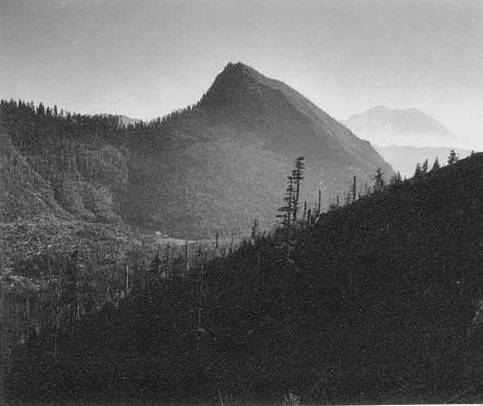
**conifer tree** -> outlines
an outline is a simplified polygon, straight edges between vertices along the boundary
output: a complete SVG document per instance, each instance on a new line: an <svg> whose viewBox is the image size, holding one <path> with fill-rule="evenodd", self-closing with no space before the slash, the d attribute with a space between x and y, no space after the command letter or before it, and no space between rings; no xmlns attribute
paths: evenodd
<svg viewBox="0 0 483 406"><path fill-rule="evenodd" d="M287 180L287 184L286 195L284 199L284 205L279 210L280 214L276 216L282 219L282 225L286 227L290 226L293 223L294 219L295 192L294 185L294 181L292 176L288 176Z"/></svg>
<svg viewBox="0 0 483 406"><path fill-rule="evenodd" d="M252 226L250 239L254 242L258 239L259 235L259 223L258 219L255 219Z"/></svg>
<svg viewBox="0 0 483 406"><path fill-rule="evenodd" d="M303 173L304 175L304 167L305 169L304 161L304 157L298 157L295 162L295 168L292 172L292 176L294 184L294 192L293 217L293 221L297 220L298 209L299 205L300 189L301 182L304 178Z"/></svg>
<svg viewBox="0 0 483 406"><path fill-rule="evenodd" d="M425 159L423 163L421 168L423 173L426 174L428 173L429 167L428 159Z"/></svg>
<svg viewBox="0 0 483 406"><path fill-rule="evenodd" d="M153 289L156 284L159 280L162 268L162 263L159 248L156 255L150 264L148 270L147 269L148 289L149 299L152 300Z"/></svg>
<svg viewBox="0 0 483 406"><path fill-rule="evenodd" d="M417 179L421 178L424 173L420 163L418 162L416 165L414 176L415 179Z"/></svg>
<svg viewBox="0 0 483 406"><path fill-rule="evenodd" d="M376 170L376 173L373 178L374 182L374 188L373 186L374 192L379 192L383 190L384 188L385 183L384 182L383 173L380 167L379 166Z"/></svg>
<svg viewBox="0 0 483 406"><path fill-rule="evenodd" d="M452 149L448 158L448 165L453 165L458 161L458 157L454 149Z"/></svg>
<svg viewBox="0 0 483 406"><path fill-rule="evenodd" d="M396 174L391 177L390 183L394 185L401 184L402 182L402 177L399 171Z"/></svg>
<svg viewBox="0 0 483 406"><path fill-rule="evenodd" d="M432 167L432 171L436 171L436 170L440 169L440 164L438 158L437 156L434 162Z"/></svg>
<svg viewBox="0 0 483 406"><path fill-rule="evenodd" d="M37 114L40 115L46 114L45 113L45 109L43 104L41 103L39 103L37 110Z"/></svg>

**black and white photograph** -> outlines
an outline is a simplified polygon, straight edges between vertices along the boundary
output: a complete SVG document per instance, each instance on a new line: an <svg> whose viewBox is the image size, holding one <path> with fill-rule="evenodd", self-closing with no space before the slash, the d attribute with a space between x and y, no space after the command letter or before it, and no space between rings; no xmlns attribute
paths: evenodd
<svg viewBox="0 0 483 406"><path fill-rule="evenodd" d="M483 403L483 151L483 0L0 0L0 406L259 406L459 404Z"/></svg>

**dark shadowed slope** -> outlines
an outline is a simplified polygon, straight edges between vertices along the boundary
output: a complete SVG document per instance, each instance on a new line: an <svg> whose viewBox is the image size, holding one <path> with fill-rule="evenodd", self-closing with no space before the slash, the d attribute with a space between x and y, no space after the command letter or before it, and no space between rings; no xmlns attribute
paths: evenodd
<svg viewBox="0 0 483 406"><path fill-rule="evenodd" d="M138 291L117 309L108 309L86 320L71 339L62 340L61 356L53 357L50 342L39 348L36 341L17 354L18 368L11 377L11 387L21 397L50 400L59 397L152 398L188 397L218 399L224 396L278 399L289 391L314 404L410 404L480 401L483 393L482 339L483 255L483 153L404 182L400 181L344 207L324 213L315 224L302 224L245 242L231 255L208 262L203 268L192 269L189 278L164 279L161 261L152 261L146 287Z"/></svg>

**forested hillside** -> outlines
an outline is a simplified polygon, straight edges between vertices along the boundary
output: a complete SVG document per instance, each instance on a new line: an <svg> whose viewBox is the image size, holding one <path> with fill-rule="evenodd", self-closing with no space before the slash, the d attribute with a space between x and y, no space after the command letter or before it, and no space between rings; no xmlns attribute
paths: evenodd
<svg viewBox="0 0 483 406"><path fill-rule="evenodd" d="M348 130L294 90L282 83L267 78L247 66L240 63L228 65L200 101L192 106L147 123L136 120L128 122L123 117L106 115L90 116L70 113L58 108L19 101L2 101L0 108L2 192L1 198L2 222L27 222L58 219L108 223L122 223L183 238L212 238L217 232L228 238L233 234L246 236L255 218L265 230L274 224L273 213L281 203L280 192L292 161L298 156L305 156L308 171L302 198L313 205L317 201L320 188L324 208L339 195L344 199L353 176L357 177L358 191L363 192L378 166L388 179L393 171L369 144L358 139Z"/></svg>
<svg viewBox="0 0 483 406"><path fill-rule="evenodd" d="M58 111L57 107L51 108L24 102L2 101L0 108L2 143L2 218L2 222L23 221L36 221L40 218L54 220L58 218L109 222L119 218L119 198L127 181L129 158L128 150L123 146L125 129L119 123L119 118L111 116L85 116Z"/></svg>
<svg viewBox="0 0 483 406"><path fill-rule="evenodd" d="M47 335L16 350L9 382L12 396L34 399L87 398L201 398L224 400L232 398L278 399L289 392L300 396L302 400L331 403L438 403L481 399L482 348L479 310L483 292L482 266L483 254L483 153L475 155L442 168L420 172L416 178L404 181L396 177L386 186L378 176L373 192L343 207L336 207L324 214L280 227L274 233L262 235L255 230L236 252L207 261L200 252L198 265L183 277L168 274L159 255L152 260L141 287L121 303L118 309L107 309L85 320L53 350Z"/></svg>
<svg viewBox="0 0 483 406"><path fill-rule="evenodd" d="M142 162L133 174L125 216L141 224L155 225L171 234L209 236L218 231L228 234L234 230L247 236L254 218L266 229L273 225L273 214L281 204L280 192L284 187L285 176L296 156L304 156L307 169L302 199L314 205L318 198L318 190L322 190L322 204L325 209L338 195L344 200L353 176L357 176L357 190L363 192L377 168L381 167L387 179L393 174L392 169L367 142L361 141L343 126L290 87L278 81L267 78L243 63L227 65L197 104L166 119L160 126L160 131L147 137L138 138L134 149Z"/></svg>

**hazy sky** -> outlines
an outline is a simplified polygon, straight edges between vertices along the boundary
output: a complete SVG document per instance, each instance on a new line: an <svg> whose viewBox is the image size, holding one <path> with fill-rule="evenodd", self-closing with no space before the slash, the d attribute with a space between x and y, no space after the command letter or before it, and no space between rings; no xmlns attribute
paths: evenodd
<svg viewBox="0 0 483 406"><path fill-rule="evenodd" d="M380 104L390 107L416 107L431 114L456 133L481 138L478 148L483 146L483 1L404 1L300 1L267 0L261 1L200 0L196 1L104 0L0 0L0 98L21 98L53 104L82 113L119 113L138 118L151 118L197 101L228 61L242 61L268 76L282 80L297 89L338 120Z"/></svg>

